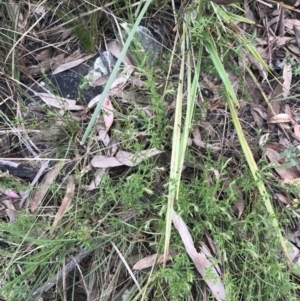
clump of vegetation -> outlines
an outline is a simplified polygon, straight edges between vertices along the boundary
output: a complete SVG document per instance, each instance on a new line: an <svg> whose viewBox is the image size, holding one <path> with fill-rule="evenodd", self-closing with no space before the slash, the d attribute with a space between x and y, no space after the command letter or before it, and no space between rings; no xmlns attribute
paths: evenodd
<svg viewBox="0 0 300 301"><path fill-rule="evenodd" d="M221 6L209 1L190 4L150 1L143 3L123 2L101 3L92 0L65 2L0 3L0 22L3 30L0 34L1 69L0 138L1 153L0 168L0 234L1 262L0 299L5 301L24 300L207 300L299 300L298 263L290 257L291 250L296 254L298 243L298 147L292 138L298 140L297 113L290 104L281 102L288 89L292 92L292 80L288 85L290 65L281 70L272 65L264 57L266 42L254 22L244 17L240 5ZM104 50L112 51L116 59L111 72L102 76L101 93L93 98L84 93L93 89L96 81L79 74L77 98L60 97L63 88L54 76L62 65L72 76L67 85L78 79L78 70L70 63L85 58L78 64L90 69L94 63L91 53L97 55ZM139 25L149 32L157 45L147 50L135 32ZM55 78L58 90L45 91L53 82ZM150 53L153 48L160 51L159 55Z"/></svg>

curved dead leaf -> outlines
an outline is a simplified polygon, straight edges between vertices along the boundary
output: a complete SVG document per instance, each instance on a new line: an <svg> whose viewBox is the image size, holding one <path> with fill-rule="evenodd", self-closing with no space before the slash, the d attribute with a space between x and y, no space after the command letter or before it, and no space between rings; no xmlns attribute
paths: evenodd
<svg viewBox="0 0 300 301"><path fill-rule="evenodd" d="M175 227L178 231L186 250L189 256L192 260L196 268L201 275L208 286L211 290L213 294L217 301L225 300L225 289L224 285L221 280L219 273L218 274L219 267L213 264L210 258L214 258L213 257L207 248L202 248L200 253L197 252L193 242L192 237L186 225L181 217L173 210L172 215L172 220ZM208 277L208 272L209 270L209 275L213 275L213 279Z"/></svg>
<svg viewBox="0 0 300 301"><path fill-rule="evenodd" d="M123 165L130 166L130 167L138 165L140 163L147 158L154 156L163 152L163 151L162 151L154 149L150 150L146 150L142 151L137 154L133 154L129 152L124 151L120 151L116 154L116 158L117 158L119 162L123 163Z"/></svg>
<svg viewBox="0 0 300 301"><path fill-rule="evenodd" d="M68 179L68 181L65 195L63 199L60 207L55 216L54 223L53 221L52 228L56 227L58 223L59 223L70 206L74 196L75 192L75 181L73 177L71 175Z"/></svg>
<svg viewBox="0 0 300 301"><path fill-rule="evenodd" d="M300 139L300 125L298 124L294 124L294 134L297 140L299 141Z"/></svg>
<svg viewBox="0 0 300 301"><path fill-rule="evenodd" d="M90 191L94 190L98 187L102 180L103 176L107 174L108 172L108 170L106 169L98 169L95 171L94 178L90 183L89 185L84 186L84 188L86 191Z"/></svg>
<svg viewBox="0 0 300 301"><path fill-rule="evenodd" d="M290 183L294 184L298 184L299 186L300 182L300 178L296 178L294 179L286 179L282 182L286 183L284 184L289 183L290 185Z"/></svg>
<svg viewBox="0 0 300 301"><path fill-rule="evenodd" d="M28 200L29 203L31 208L31 211L34 212L36 211L39 205L46 194L47 193L50 186L57 176L64 164L58 163L52 170L47 173L40 184Z"/></svg>
<svg viewBox="0 0 300 301"><path fill-rule="evenodd" d="M113 107L109 96L106 96L106 98L104 100L102 107L104 123L105 125L106 131L108 131L113 123L114 119L114 115L113 111L114 109Z"/></svg>
<svg viewBox="0 0 300 301"><path fill-rule="evenodd" d="M50 93L35 93L35 96L37 96L41 98L44 102L50 106L61 109L68 110L76 111L77 110L83 110L85 107L81 105L76 105L76 101L60 97L56 97L56 96Z"/></svg>
<svg viewBox="0 0 300 301"><path fill-rule="evenodd" d="M291 64L287 63L285 63L283 70L283 76L282 74L283 81L282 85L283 91L283 98L287 98L290 92L290 90L292 79L292 68Z"/></svg>
<svg viewBox="0 0 300 301"><path fill-rule="evenodd" d="M279 153L275 150L271 148L268 147L266 150L266 155L270 161L270 162L279 164L275 167L276 172L280 175L280 177L284 180L292 180L299 177L299 174L295 168L285 168L280 166L279 163L278 163L281 158Z"/></svg>
<svg viewBox="0 0 300 301"><path fill-rule="evenodd" d="M95 56L95 54L92 54L76 60L74 60L70 62L65 63L61 65L57 68L56 68L52 74L53 75L57 74L70 69L81 64L82 63Z"/></svg>
<svg viewBox="0 0 300 301"><path fill-rule="evenodd" d="M238 218L239 220L244 211L245 205L244 201L242 198L241 200L237 200L233 205L233 209L236 214Z"/></svg>
<svg viewBox="0 0 300 301"><path fill-rule="evenodd" d="M278 200L287 205L292 205L292 201L282 194L280 193L276 193L275 196Z"/></svg>
<svg viewBox="0 0 300 301"><path fill-rule="evenodd" d="M293 120L291 116L287 114L283 113L279 114L278 114L270 118L268 122L271 123L283 123L292 122Z"/></svg>
<svg viewBox="0 0 300 301"><path fill-rule="evenodd" d="M90 164L91 164L92 167L97 168L106 168L120 166L125 165L119 161L118 160L117 158L113 157L106 157L102 155L97 155L93 157Z"/></svg>
<svg viewBox="0 0 300 301"><path fill-rule="evenodd" d="M6 207L5 212L7 216L8 216L11 223L15 223L13 222L17 221L18 217L15 206L14 205L11 199L5 199L7 200L2 200L2 204Z"/></svg>
<svg viewBox="0 0 300 301"><path fill-rule="evenodd" d="M110 138L106 130L105 125L104 123L96 123L94 127L95 131L98 133L97 140L100 140L106 147L108 146L110 142Z"/></svg>
<svg viewBox="0 0 300 301"><path fill-rule="evenodd" d="M144 258L143 258L137 262L136 262L132 268L134 270L140 270L151 267L155 264L158 263L163 263L163 254L160 255L156 254L152 254L154 255L150 255ZM170 256L169 257L168 255L167 260L170 260Z"/></svg>
<svg viewBox="0 0 300 301"><path fill-rule="evenodd" d="M8 216L11 223L13 223L17 221L18 220L18 216L15 210L10 209L6 209L5 211L7 215Z"/></svg>
<svg viewBox="0 0 300 301"><path fill-rule="evenodd" d="M0 193L1 193L9 197L10 198L20 198L20 197L16 192L11 189L7 189L5 190L1 188L0 189Z"/></svg>

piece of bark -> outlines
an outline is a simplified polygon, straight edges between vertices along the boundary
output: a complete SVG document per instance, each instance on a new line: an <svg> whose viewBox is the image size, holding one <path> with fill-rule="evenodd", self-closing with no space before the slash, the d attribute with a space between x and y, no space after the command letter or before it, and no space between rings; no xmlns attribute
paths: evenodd
<svg viewBox="0 0 300 301"><path fill-rule="evenodd" d="M12 161L0 160L0 171L4 173L8 172L10 174L19 178L32 181L35 177L38 171L34 167L20 163L17 163Z"/></svg>

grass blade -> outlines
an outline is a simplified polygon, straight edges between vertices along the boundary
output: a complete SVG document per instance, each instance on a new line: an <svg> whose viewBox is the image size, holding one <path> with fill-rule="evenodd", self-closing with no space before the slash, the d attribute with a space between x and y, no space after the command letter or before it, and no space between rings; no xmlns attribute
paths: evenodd
<svg viewBox="0 0 300 301"><path fill-rule="evenodd" d="M84 144L92 129L94 125L102 107L102 105L107 95L116 76L125 55L133 39L137 29L150 4L151 4L152 0L147 0L142 10L137 18L135 23L132 28L125 43L123 48L117 61L105 87L102 93L101 94L99 101L96 107L91 119L85 132L82 139L81 144Z"/></svg>

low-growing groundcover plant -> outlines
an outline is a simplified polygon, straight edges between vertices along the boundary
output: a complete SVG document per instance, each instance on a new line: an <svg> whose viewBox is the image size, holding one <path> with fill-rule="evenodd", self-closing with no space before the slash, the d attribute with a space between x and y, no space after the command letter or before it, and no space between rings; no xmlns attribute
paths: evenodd
<svg viewBox="0 0 300 301"><path fill-rule="evenodd" d="M241 5L223 7L211 2L178 3L152 1L140 2L99 2L90 0L82 2L33 1L29 3L1 2L0 19L3 30L0 34L1 68L1 138L4 142L1 155L11 161L18 160L38 170L46 161L48 166L36 183L3 171L0 178L1 197L0 234L1 259L0 298L4 300L266 300L297 300L299 294L297 265L293 267L286 255L293 245L284 243L289 239L296 246L295 231L293 241L287 234L298 228L298 182L285 184L283 176L293 179L290 168L297 167L297 148L293 145L281 150L283 141L281 127L274 123L271 131L264 113L270 105L262 96L258 104L258 96L270 92L270 86L275 87L273 76L281 77L280 71L272 71L259 54L254 23L244 17ZM42 103L35 110L24 96L33 82L46 79L57 60L63 65L77 50L84 54L105 50L112 38L123 42L115 74L127 82L113 95L115 79L111 76L105 83L103 103L110 106L91 117L97 110L80 99L83 109L77 111ZM136 39L134 30L139 25L148 28L161 45L161 52L156 61L149 61L150 55ZM192 247L211 264L200 269L189 251ZM128 45L127 59L135 64L134 71L126 78L125 49ZM186 237L182 236L183 227L177 227L174 212L183 220ZM9 202L10 190L15 192L21 197ZM19 202L27 189L30 193L24 202ZM105 122L113 116L109 128ZM272 134L265 140L264 133ZM192 242L184 240L190 235ZM275 163L274 154L279 154ZM226 297L220 294L223 288ZM83 77L82 83L89 85Z"/></svg>

